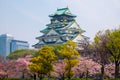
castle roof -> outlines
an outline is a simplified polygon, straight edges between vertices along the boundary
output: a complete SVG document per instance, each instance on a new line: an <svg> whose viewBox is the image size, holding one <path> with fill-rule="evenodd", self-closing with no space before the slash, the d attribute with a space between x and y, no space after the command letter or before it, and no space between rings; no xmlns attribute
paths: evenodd
<svg viewBox="0 0 120 80"><path fill-rule="evenodd" d="M55 13L50 15L49 16L49 17L53 17L57 15L63 15L63 14L68 16L75 17L77 16L73 14L72 15L68 7L65 8L57 9Z"/></svg>
<svg viewBox="0 0 120 80"><path fill-rule="evenodd" d="M48 27L40 31L40 32L44 33L48 32L52 27L54 30L58 30L65 29L67 27L71 26L74 22L75 21L71 21L67 23L60 22L51 24L46 25L48 26ZM60 26L61 27L56 27L56 24L59 24ZM62 25L63 25L63 26L62 27Z"/></svg>

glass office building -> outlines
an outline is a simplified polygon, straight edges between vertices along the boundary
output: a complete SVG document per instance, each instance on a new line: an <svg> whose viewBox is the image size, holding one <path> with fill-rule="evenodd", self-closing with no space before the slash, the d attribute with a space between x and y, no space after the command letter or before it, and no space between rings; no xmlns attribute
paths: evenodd
<svg viewBox="0 0 120 80"><path fill-rule="evenodd" d="M27 41L14 40L14 37L8 34L4 34L0 35L0 55L4 56L5 57L11 53L12 52L16 50L23 49L28 49L29 47L29 45Z"/></svg>
<svg viewBox="0 0 120 80"><path fill-rule="evenodd" d="M11 51L9 52L12 52L16 50L23 49L28 49L29 47L29 45L27 41L14 40L12 40L10 46L11 44L11 50L10 48Z"/></svg>

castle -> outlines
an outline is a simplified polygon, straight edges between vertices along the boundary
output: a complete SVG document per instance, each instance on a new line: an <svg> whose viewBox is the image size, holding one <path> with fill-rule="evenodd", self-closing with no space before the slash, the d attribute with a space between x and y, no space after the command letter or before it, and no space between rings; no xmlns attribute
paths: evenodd
<svg viewBox="0 0 120 80"><path fill-rule="evenodd" d="M86 31L82 30L78 24L75 19L76 17L76 15L72 14L67 6L66 8L57 9L55 13L50 15L49 16L51 21L52 22L46 25L47 27L39 32L43 33L44 34L38 37L35 38L39 40L39 42L34 45L33 46L33 47L38 48L40 48L44 46L45 45L61 44L64 44L66 41L71 40L77 43L78 48L83 49L79 46L81 46L82 42L88 40L89 38L81 34Z"/></svg>

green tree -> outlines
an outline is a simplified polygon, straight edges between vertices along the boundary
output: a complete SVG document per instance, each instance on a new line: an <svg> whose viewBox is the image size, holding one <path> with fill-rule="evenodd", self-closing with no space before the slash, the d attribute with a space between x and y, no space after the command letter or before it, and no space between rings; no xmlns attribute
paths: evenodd
<svg viewBox="0 0 120 80"><path fill-rule="evenodd" d="M64 48L63 47L61 44L56 44L52 46L55 48L53 49L55 50L53 50L55 54L58 58L60 60L64 59L62 58L64 57L60 55L58 51Z"/></svg>
<svg viewBox="0 0 120 80"><path fill-rule="evenodd" d="M119 74L119 70L120 58L120 28L112 30L107 30L102 34L104 37L106 41L105 42L103 38L98 38L100 37L96 38L99 43L100 43L104 42L103 47L100 47L104 49L102 50L104 50L108 53L110 54L110 60L115 63L115 80L117 80Z"/></svg>
<svg viewBox="0 0 120 80"><path fill-rule="evenodd" d="M76 49L76 43L72 41L68 40L70 41L67 41L67 43L63 44L63 48L57 51L61 54L60 55L64 58L64 62L66 63L65 71L66 69L66 75L68 78L70 80L71 78L74 74L73 70L72 72L72 68L73 66L74 68L75 64L76 66L79 61L77 59L79 56L79 54L77 50Z"/></svg>
<svg viewBox="0 0 120 80"><path fill-rule="evenodd" d="M36 53L36 50L24 49L20 49L22 50L16 50L8 55L6 58L11 60L15 59L13 60L17 60L19 58L23 58L28 55L32 55Z"/></svg>
<svg viewBox="0 0 120 80"><path fill-rule="evenodd" d="M120 28L117 29L109 31L111 30L107 30L106 32L106 35L108 39L108 41L106 45L107 50L108 50L111 55L110 60L114 62L115 64L115 80L117 80L119 73L120 57Z"/></svg>
<svg viewBox="0 0 120 80"><path fill-rule="evenodd" d="M35 74L37 74L40 79L41 80L44 76L45 75L51 76L50 75L51 71L55 70L53 68L54 61L58 58L57 57L54 53L53 51L53 47L49 46L44 46L44 47L38 50L38 54L40 55L33 57L30 61L33 63L29 65L30 71Z"/></svg>

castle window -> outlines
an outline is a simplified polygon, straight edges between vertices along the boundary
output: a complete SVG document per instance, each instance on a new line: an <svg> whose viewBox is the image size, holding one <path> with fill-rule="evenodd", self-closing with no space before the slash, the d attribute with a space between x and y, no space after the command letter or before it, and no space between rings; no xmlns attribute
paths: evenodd
<svg viewBox="0 0 120 80"><path fill-rule="evenodd" d="M69 33L74 33L71 31L69 31Z"/></svg>

